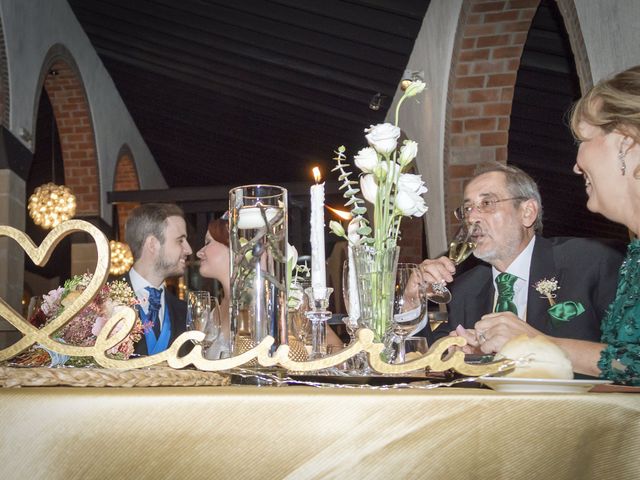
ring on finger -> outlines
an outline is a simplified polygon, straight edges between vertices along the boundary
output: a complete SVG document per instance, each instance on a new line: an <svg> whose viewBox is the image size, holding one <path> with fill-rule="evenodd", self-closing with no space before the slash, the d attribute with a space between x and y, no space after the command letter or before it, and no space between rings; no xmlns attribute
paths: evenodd
<svg viewBox="0 0 640 480"><path fill-rule="evenodd" d="M478 338L481 343L483 343L487 341L486 336L485 338L484 332L479 332L478 334Z"/></svg>

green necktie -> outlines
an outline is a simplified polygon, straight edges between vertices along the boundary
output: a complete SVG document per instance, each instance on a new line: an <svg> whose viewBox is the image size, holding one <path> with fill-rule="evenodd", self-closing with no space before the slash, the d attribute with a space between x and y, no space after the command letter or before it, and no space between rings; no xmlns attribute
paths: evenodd
<svg viewBox="0 0 640 480"><path fill-rule="evenodd" d="M517 315L518 314L516 305L513 303L514 291L514 286L518 277L508 273L500 273L496 278L496 283L498 292L498 296L494 312L501 312L510 311Z"/></svg>

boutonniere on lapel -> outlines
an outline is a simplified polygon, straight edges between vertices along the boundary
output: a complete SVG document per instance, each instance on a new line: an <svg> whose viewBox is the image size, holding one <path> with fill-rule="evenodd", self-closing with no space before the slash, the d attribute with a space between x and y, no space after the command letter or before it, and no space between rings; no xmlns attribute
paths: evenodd
<svg viewBox="0 0 640 480"><path fill-rule="evenodd" d="M540 280L533 285L536 291L541 294L541 298L545 298L549 301L550 307L547 311L551 318L552 324L556 327L571 320L584 312L585 310L584 306L579 302L567 301L559 303L555 301L556 295L556 291L560 289L558 282L553 276L551 279L545 279Z"/></svg>

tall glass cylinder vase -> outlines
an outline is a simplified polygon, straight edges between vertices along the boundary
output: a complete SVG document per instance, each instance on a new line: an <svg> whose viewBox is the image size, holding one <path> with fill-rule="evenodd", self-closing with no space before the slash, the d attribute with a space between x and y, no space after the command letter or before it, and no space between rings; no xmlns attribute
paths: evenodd
<svg viewBox="0 0 640 480"><path fill-rule="evenodd" d="M376 342L383 342L386 333L390 326L393 313L393 306L395 279L400 247L395 247L376 249L370 246L358 245L353 248L354 261L357 277L357 284L360 303L360 321L364 327L373 330Z"/></svg>
<svg viewBox="0 0 640 480"><path fill-rule="evenodd" d="M275 343L272 352L281 344L287 344L287 300L288 296L286 279L287 263L287 191L283 187L266 185L248 185L235 188L230 191L229 210L229 220L231 259L231 332L233 354L239 354L252 348L269 335L274 337Z"/></svg>

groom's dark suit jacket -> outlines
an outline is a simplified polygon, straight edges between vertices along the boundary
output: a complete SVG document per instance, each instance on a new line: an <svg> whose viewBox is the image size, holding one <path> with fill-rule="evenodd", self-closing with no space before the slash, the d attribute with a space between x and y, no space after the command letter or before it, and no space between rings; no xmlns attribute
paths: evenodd
<svg viewBox="0 0 640 480"><path fill-rule="evenodd" d="M187 303L179 299L165 288L165 307L168 311L171 321L171 333L169 345L181 334L186 331ZM148 355L148 351L144 334L141 339L135 345L135 354ZM121 278L124 280L130 285L132 284L128 273Z"/></svg>
<svg viewBox="0 0 640 480"><path fill-rule="evenodd" d="M616 291L618 272L623 256L619 250L593 239L561 237L547 239L537 236L531 260L526 318L527 323L543 333L551 336L596 341L600 341L601 335L600 324L606 310L613 299ZM494 299L494 288L491 265L482 263L457 277L449 286L452 293L452 299L448 306L448 327L445 323L433 333L433 340L443 336L460 324L467 328L473 328L475 323L484 315L492 311ZM540 295L533 286L537 281L554 278L558 281L555 302L573 301L582 303L586 311L567 322L554 326L547 311L550 307L548 299Z"/></svg>

